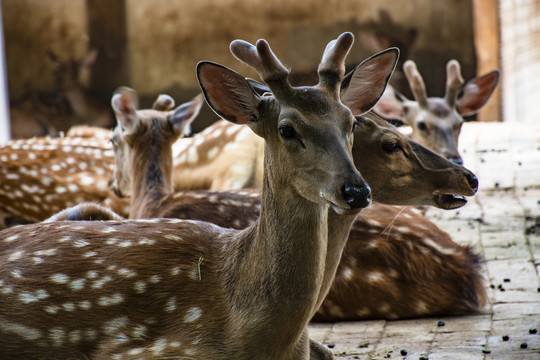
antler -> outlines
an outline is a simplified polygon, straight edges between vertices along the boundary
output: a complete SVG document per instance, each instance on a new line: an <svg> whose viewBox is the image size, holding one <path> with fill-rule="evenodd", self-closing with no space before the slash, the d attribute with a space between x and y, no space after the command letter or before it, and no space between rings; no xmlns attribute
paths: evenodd
<svg viewBox="0 0 540 360"><path fill-rule="evenodd" d="M456 104L457 97L460 89L463 85L464 81L461 74L460 63L456 60L450 60L447 64L447 78L446 87L445 100L452 109Z"/></svg>
<svg viewBox="0 0 540 360"><path fill-rule="evenodd" d="M335 40L328 43L323 55L318 69L319 81L319 85L328 89L334 96L334 98L338 99L340 94L340 85L345 73L345 59L354 41L354 37L352 33L347 32L342 34Z"/></svg>
<svg viewBox="0 0 540 360"><path fill-rule="evenodd" d="M230 51L235 57L257 71L262 80L269 86L275 96L282 100L287 99L292 93L294 89L288 81L289 71L280 61L272 51L268 43L263 39L259 39L256 44L256 47L246 41L240 40L234 40L230 45Z"/></svg>
<svg viewBox="0 0 540 360"><path fill-rule="evenodd" d="M427 100L427 96L425 84L419 72L415 63L411 60L407 60L403 65L403 69L414 97L419 104L421 108L427 108L428 105Z"/></svg>

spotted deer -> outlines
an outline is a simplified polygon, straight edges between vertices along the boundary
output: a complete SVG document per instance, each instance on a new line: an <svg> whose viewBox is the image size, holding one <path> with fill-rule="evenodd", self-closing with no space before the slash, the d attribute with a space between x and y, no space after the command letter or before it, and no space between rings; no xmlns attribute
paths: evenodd
<svg viewBox="0 0 540 360"><path fill-rule="evenodd" d="M462 77L459 61L451 60L447 63L446 74L447 72L446 91L444 97L428 97L425 85L416 65L411 59L404 63L403 69L415 100L410 100L389 85L374 109L379 115L408 125L412 130L410 135L413 140L459 164L464 163L458 151L458 140L463 122L463 117L474 115L489 99L499 81L499 70L494 70L482 76L474 78L465 83Z"/></svg>
<svg viewBox="0 0 540 360"><path fill-rule="evenodd" d="M89 92L89 90L80 82L80 74L81 70L87 70L92 66L97 58L98 54L97 49L92 49L86 55L79 59L70 59L66 61L60 60L57 55L50 51L47 53L53 65L54 69L55 90L58 97L66 102L73 119L71 123L57 129L66 132L71 126L84 124L98 127L109 128L114 126L114 120L112 112L110 108Z"/></svg>
<svg viewBox="0 0 540 360"><path fill-rule="evenodd" d="M354 166L351 155L354 120L350 110L339 100L340 84L344 74L344 61L353 41L353 34L345 33L327 45L319 67L320 82L314 87L293 87L287 82L288 71L273 53L265 40L259 40L255 46L239 40L230 43L232 53L257 71L273 92L263 98L254 93L244 77L218 64L203 61L197 65L197 76L207 102L221 117L234 122L243 123L265 138L265 165L260 217L252 226L244 230L225 229L206 222L161 219L100 222L56 222L33 224L1 231L0 308L0 347L5 356L11 358L155 358L178 357L209 359L311 359L333 358L331 352L308 338L307 324L315 312L331 277L327 268L328 256L340 253L335 247L343 245L346 239L327 239L329 211L349 225L359 211L370 203L370 190ZM397 52L392 53L393 59L372 70L371 83L366 84L365 103L372 106L381 95L394 65ZM130 121L136 110L121 95L114 100L127 116L126 136L130 136Z"/></svg>
<svg viewBox="0 0 540 360"><path fill-rule="evenodd" d="M65 61L60 60L53 52L49 51L47 55L53 67L53 79L54 85L52 90L45 92L34 92L13 102L10 107L11 134L12 138L28 138L36 136L56 135L69 130L71 126L82 124L89 124L105 128L113 126L113 118L111 110L90 93L82 84L80 78L80 72L91 67L97 56L97 50L92 50L81 59L72 59Z"/></svg>
<svg viewBox="0 0 540 360"><path fill-rule="evenodd" d="M16 222L33 222L40 221L67 207L73 206L81 202L92 201L101 203L108 199L112 209L121 214L126 213L124 209L129 203L115 196L108 186L108 181L114 169L114 152L108 140L96 138L66 137L41 137L37 138L12 140L0 148L0 161L2 165L0 169L0 209L5 215L4 224L17 218Z"/></svg>
<svg viewBox="0 0 540 360"><path fill-rule="evenodd" d="M479 310L485 302L486 296L479 268L479 259L470 247L457 245L450 236L413 209L384 205L376 203L364 211L355 219L334 281L329 293L314 317L315 320L331 321L382 318L392 319L474 312ZM114 145L117 166L112 181L117 194L130 196L132 202L130 218L177 218L209 221L219 226L243 229L251 226L258 218L261 206L260 189L250 189L223 191L189 191L173 192L172 151L170 145L177 137L168 121L162 116L161 129L154 125L149 132L149 124L155 117L150 118L145 111L137 111L130 124L135 137L124 138L125 128L122 124L127 115L121 107L115 106L118 122L111 141ZM428 204L444 208L456 208L464 205L466 201L452 193L470 195L475 193L478 184L474 175L466 169L427 150L408 139L381 119L370 115L357 117L353 155L357 167L371 186L373 199L393 204ZM60 215L73 219L85 219L86 204ZM341 221L335 219L329 226L328 238L333 239ZM122 94L127 102L137 104L136 94L132 91ZM377 56L360 65L368 69L380 60ZM349 102L349 108L358 109L358 105ZM164 147L151 146L154 142ZM344 98L349 99L344 88Z"/></svg>

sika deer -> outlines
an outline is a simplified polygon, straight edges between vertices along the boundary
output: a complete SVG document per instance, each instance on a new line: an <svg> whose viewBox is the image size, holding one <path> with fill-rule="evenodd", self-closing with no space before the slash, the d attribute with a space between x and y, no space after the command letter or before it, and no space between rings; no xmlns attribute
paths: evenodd
<svg viewBox="0 0 540 360"><path fill-rule="evenodd" d="M66 102L73 119L71 123L56 126L58 130L67 131L71 126L83 124L106 128L111 128L114 124L114 120L113 115L109 107L102 103L85 88L81 83L79 78L81 70L90 68L94 63L98 55L97 50L93 49L80 59L70 59L66 61L61 61L53 52L49 52L48 55L54 67L54 76L56 92L58 97Z"/></svg>
<svg viewBox="0 0 540 360"><path fill-rule="evenodd" d="M464 85L459 63L455 60L447 62L447 73L446 94L442 97L432 97L428 98L424 82L414 62L408 59L403 67L415 100L409 100L396 90L388 86L383 96L374 109L377 113L386 118L401 121L412 128L411 138L420 144L461 165L462 159L458 151L458 139L463 122L463 116L469 116L475 114L488 100L497 85L499 78L499 70L494 70L485 75L470 80Z"/></svg>
<svg viewBox="0 0 540 360"><path fill-rule="evenodd" d="M36 136L55 135L69 130L71 126L81 124L92 124L96 126L109 127L113 125L113 119L111 111L85 89L79 80L80 70L89 68L93 64L97 56L97 50L92 50L84 57L76 60L60 61L54 53L48 51L48 56L53 66L54 90L47 92L35 92L12 103L10 107L11 133L13 138L28 138Z"/></svg>
<svg viewBox="0 0 540 360"><path fill-rule="evenodd" d="M275 56L266 41L258 40L256 47L238 40L231 44L232 53L255 68L272 89L273 95L262 97L255 95L244 78L223 66L207 62L198 63L197 74L207 102L221 117L248 125L266 140L264 181L260 219L244 231L225 229L203 222L172 220L146 220L115 222L65 222L34 224L2 231L0 311L0 347L5 356L11 358L134 358L194 357L205 359L301 359L331 357L331 353L308 339L307 324L315 311L326 274L327 236L327 220L330 207L349 219L370 203L370 190L354 167L351 156L353 115L339 100L339 85L344 75L344 60L354 37L347 32L327 46L320 65L320 83L313 87L292 88L287 81L288 72ZM371 87L378 89L370 95L374 103L382 93L391 69L384 68L389 73ZM135 115L135 110L121 95L117 100L124 113ZM127 124L125 136L134 135ZM122 119L129 125L131 115ZM340 245L346 239L333 239Z"/></svg>

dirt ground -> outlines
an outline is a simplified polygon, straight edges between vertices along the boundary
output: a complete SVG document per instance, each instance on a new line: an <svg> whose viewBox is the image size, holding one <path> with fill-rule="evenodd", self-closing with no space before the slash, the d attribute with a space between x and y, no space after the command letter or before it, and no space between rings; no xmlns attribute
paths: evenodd
<svg viewBox="0 0 540 360"><path fill-rule="evenodd" d="M426 215L440 227L452 235L455 241L462 244L473 244L484 259L483 269L489 293L490 302L484 313L477 315L390 321L383 320L321 324L311 324L310 335L332 349L337 359L394 359L503 360L540 360L540 284L538 271L540 266L540 123L507 122L503 123L464 123L460 143L460 150L464 159L465 166L475 172L481 182L479 192L461 209L450 211L429 209Z"/></svg>

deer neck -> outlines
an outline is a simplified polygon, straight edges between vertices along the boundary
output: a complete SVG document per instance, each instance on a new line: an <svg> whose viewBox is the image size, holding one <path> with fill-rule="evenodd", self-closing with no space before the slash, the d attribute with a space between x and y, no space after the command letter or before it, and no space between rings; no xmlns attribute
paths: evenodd
<svg viewBox="0 0 540 360"><path fill-rule="evenodd" d="M244 336L261 331L265 332L272 341L266 343L246 344L246 347L256 346L275 353L274 345L278 343L293 346L300 338L314 312L323 277L327 245L327 226L328 206L314 203L300 196L286 179L276 179L275 175L284 169L272 169L265 165L265 170L260 218L253 226L240 233L240 237L232 247L233 254L227 253L225 273L235 277L228 279L234 321L239 323ZM269 179L268 173L274 174L273 179ZM226 268L235 267L233 272Z"/></svg>
<svg viewBox="0 0 540 360"><path fill-rule="evenodd" d="M140 144L139 147L134 149L132 161L131 178L132 197L129 218L140 218L151 217L156 214L162 200L168 195L173 193L172 170L172 155L171 144L161 142L157 136L151 136L150 145L146 144Z"/></svg>
<svg viewBox="0 0 540 360"><path fill-rule="evenodd" d="M70 86L72 87L65 91L65 96L68 101L73 112L75 116L83 120L96 120L92 118L96 117L96 104L92 102L84 89L80 85Z"/></svg>
<svg viewBox="0 0 540 360"><path fill-rule="evenodd" d="M359 214L353 214L341 215L330 209L328 213L328 245L326 253L325 269L321 286L314 314L319 309L327 295L331 287L341 260L343 250L349 237L351 228L358 215Z"/></svg>

